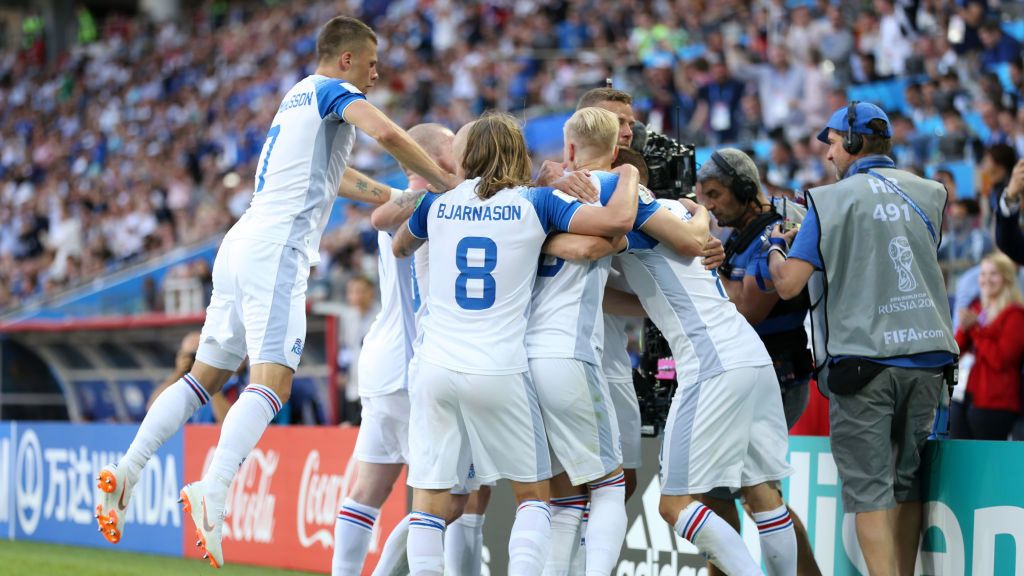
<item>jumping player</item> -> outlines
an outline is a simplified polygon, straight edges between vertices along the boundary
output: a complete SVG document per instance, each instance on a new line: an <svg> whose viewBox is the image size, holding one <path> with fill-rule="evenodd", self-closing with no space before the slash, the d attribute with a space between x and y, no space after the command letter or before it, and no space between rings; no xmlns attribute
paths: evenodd
<svg viewBox="0 0 1024 576"><path fill-rule="evenodd" d="M227 491L239 467L290 393L293 374L302 352L305 335L305 295L309 268L318 262L319 241L335 194L351 185L357 198L387 201L391 190L345 169L359 127L404 164L423 176L439 190L455 185L454 177L437 166L408 135L365 99L364 93L377 81L376 35L368 26L353 18L335 17L322 28L317 39L318 64L315 73L298 82L283 98L268 134L258 163L251 206L225 237L213 267L214 288L194 368L157 398L122 461L102 469L99 484L101 495L96 514L105 538L116 543L123 533L123 513L140 472L155 450L179 429L189 416L226 382L247 353L252 364L250 383L223 421L219 443L204 478L183 488L182 501L196 528L197 543L215 568L224 564L221 537Z"/></svg>

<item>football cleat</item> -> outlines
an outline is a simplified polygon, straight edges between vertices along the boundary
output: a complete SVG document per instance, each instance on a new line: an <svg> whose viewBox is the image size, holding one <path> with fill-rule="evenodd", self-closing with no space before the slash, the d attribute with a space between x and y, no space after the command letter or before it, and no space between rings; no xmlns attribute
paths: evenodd
<svg viewBox="0 0 1024 576"><path fill-rule="evenodd" d="M196 482L186 485L180 492L181 500L184 512L190 517L195 527L196 546L202 550L204 559L209 560L212 567L219 568L224 565L222 546L223 504L210 499L201 482Z"/></svg>
<svg viewBox="0 0 1024 576"><path fill-rule="evenodd" d="M97 487L99 491L99 499L94 516L98 524L100 533L112 544L117 544L123 536L124 522L134 483L127 478L127 473L119 469L116 464L111 464L104 467L97 478Z"/></svg>

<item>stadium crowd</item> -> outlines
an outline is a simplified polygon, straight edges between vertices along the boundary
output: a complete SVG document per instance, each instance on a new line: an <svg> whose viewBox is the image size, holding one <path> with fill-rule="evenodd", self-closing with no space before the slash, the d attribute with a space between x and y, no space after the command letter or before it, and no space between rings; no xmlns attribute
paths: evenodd
<svg viewBox="0 0 1024 576"><path fill-rule="evenodd" d="M975 199L951 202L944 256L953 288L958 273L977 264L992 247L991 211L1024 145L1021 45L1003 26L1023 17L1017 2L877 1L872 3L786 2L588 1L380 2L350 0L342 8L372 23L379 32L382 79L369 97L403 126L432 120L455 128L487 109L512 110L527 116L567 108L584 91L612 77L616 86L634 94L638 116L656 129L700 145L771 143L759 156L763 180L777 194L828 181L821 148L810 132L858 86L887 86L898 164L944 181L952 194L965 183L946 164L974 166ZM22 45L0 55L0 133L0 311L47 296L160 253L222 233L246 208L258 154L282 91L310 71L317 25L339 11L338 3L209 2L183 13L180 21L156 23L139 16L109 15L54 62L39 66L38 51ZM324 240L325 264L313 276L314 298L339 297L353 274L375 275L375 248L365 209L350 207L347 224L330 232ZM354 167L375 173L393 168L370 140L363 135L353 158Z"/></svg>

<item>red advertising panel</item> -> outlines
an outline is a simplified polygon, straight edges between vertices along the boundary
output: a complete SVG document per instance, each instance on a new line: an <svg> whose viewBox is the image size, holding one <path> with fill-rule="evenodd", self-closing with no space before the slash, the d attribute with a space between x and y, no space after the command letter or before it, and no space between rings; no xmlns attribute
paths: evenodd
<svg viewBox="0 0 1024 576"><path fill-rule="evenodd" d="M329 573L334 539L334 523L340 504L354 485L356 466L353 454L358 428L283 426L268 428L256 448L245 461L233 483L228 497L223 546L226 563L252 564ZM211 426L186 426L184 483L200 479L210 462L221 429ZM390 530L408 513L404 472L398 485L385 505L375 528L363 574L369 576ZM190 520L183 519L185 556L200 558Z"/></svg>

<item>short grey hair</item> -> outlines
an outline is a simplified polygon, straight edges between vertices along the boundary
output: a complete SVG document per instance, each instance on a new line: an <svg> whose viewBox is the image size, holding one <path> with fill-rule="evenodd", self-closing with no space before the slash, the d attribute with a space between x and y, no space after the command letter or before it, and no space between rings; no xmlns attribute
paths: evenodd
<svg viewBox="0 0 1024 576"><path fill-rule="evenodd" d="M741 150L734 148L725 148L716 151L733 169L738 176L749 178L756 185L759 192L761 191L760 176L755 162ZM700 166L697 176L698 182L717 181L731 191L733 191L734 180L710 158Z"/></svg>

